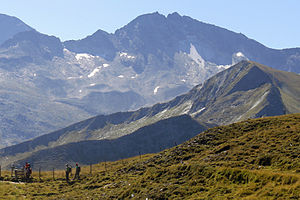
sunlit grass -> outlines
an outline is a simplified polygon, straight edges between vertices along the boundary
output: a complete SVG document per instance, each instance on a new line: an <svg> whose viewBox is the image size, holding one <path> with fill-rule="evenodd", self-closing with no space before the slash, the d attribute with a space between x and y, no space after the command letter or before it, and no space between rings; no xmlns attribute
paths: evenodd
<svg viewBox="0 0 300 200"><path fill-rule="evenodd" d="M32 172L34 178L32 183L19 184L7 182L0 182L0 199L7 199L141 199L252 199L300 199L300 119L300 114L277 117L257 119L211 129L183 144L156 154L145 155L113 162L100 163L92 166L92 175L90 171L90 166L82 166L81 179L73 181L69 185L65 180L65 172L61 170L54 173L54 180L52 171L42 171L40 180L37 171ZM10 171L3 171L1 176L9 182L10 176ZM73 168L72 179L75 172Z"/></svg>

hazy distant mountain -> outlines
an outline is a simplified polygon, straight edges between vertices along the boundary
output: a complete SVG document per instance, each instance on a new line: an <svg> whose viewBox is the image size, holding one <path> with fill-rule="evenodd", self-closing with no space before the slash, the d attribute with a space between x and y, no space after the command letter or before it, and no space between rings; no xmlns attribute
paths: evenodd
<svg viewBox="0 0 300 200"><path fill-rule="evenodd" d="M0 37L0 44L7 40L11 38L16 34L20 32L34 30L29 26L25 24L25 23L18 19L18 18L2 14L0 14L0 28L1 32Z"/></svg>
<svg viewBox="0 0 300 200"><path fill-rule="evenodd" d="M1 67L9 70L13 70L14 64L19 64L24 65L21 67L27 67L26 64L33 63L40 64L46 61L51 61L55 57L63 57L63 47L59 39L55 37L42 34L34 30L28 31L18 33L10 39L4 42L0 47L2 49L1 54ZM16 62L17 59L20 62Z"/></svg>
<svg viewBox="0 0 300 200"><path fill-rule="evenodd" d="M174 66L174 57L177 53L182 52L188 53L192 44L204 60L219 65L227 65L232 63L233 57L244 56L250 60L258 62L282 70L300 73L300 68L299 64L300 58L300 48L279 50L268 48L240 33L236 33L216 26L198 21L187 16L181 16L177 13L170 14L166 17L158 13L153 13L140 16L135 19L127 25L117 31L113 34L108 34L100 30L84 39L76 41L67 41L63 44L70 50L79 53L85 52L94 55L101 56L109 60L115 57L118 52L126 52L135 55L142 55L143 59L143 64L149 64L151 61L150 55L154 56L160 61L166 63L161 67L165 68ZM137 72L142 72L146 68L142 65L137 66L133 66ZM109 52L105 56L103 52Z"/></svg>
<svg viewBox="0 0 300 200"><path fill-rule="evenodd" d="M195 120L203 122L207 124L227 124L251 118L279 115L300 112L300 76L294 73L279 71L254 62L247 61L243 61L222 72L221 72L206 81L202 84L195 87L188 93L177 97L168 102L130 112L116 113L109 115L103 115L92 118L73 125L61 130L39 137L33 140L3 149L0 155L3 158L8 157L10 161L27 160L45 165L49 156L60 155L56 164L62 164L63 160L72 161L80 160L83 163L94 162L98 162L105 159L112 160L125 156L129 156L136 155L137 149L129 148L128 152L122 145L116 145L109 148L105 143L114 143L118 144L122 141L121 137L127 134L131 138L130 142L137 143L135 136L136 131L140 134L146 133L149 128L157 140L161 140L158 145L168 144L166 147L170 147L170 140L167 136L164 140L162 136L158 136L157 133L164 134L168 134L177 133L176 130L181 134L190 136L197 133L189 128L191 123ZM98 148L101 153L96 155L95 160L89 159L85 160L78 155L71 158L65 155L76 155L70 152L76 148L88 151L84 155L93 154L86 149L96 150L93 148L88 148L89 144L93 146L96 144L100 145ZM149 147L146 152L156 152L158 147L157 145ZM166 125L169 119L177 121L171 126ZM6 160L2 159L2 165L8 165ZM180 128L174 124L180 123ZM186 117L175 117L182 115ZM205 127L202 122L201 127ZM107 139L109 141L101 141Z"/></svg>
<svg viewBox="0 0 300 200"><path fill-rule="evenodd" d="M17 34L12 38L3 43L0 47L0 74L1 78L0 105L0 146L14 144L43 133L55 130L59 127L63 127L67 124L73 123L75 119L82 120L91 116L82 110L54 101L58 97L63 97L67 94L65 90L71 87L65 80L59 77L59 71L53 63L54 58L59 58L63 59L63 50L61 42L58 38L41 34L33 30L33 31L22 32Z"/></svg>
<svg viewBox="0 0 300 200"><path fill-rule="evenodd" d="M219 72L242 60L252 60L267 64L275 68L299 73L299 49L274 50L244 36L216 26L200 22L191 18L174 13L166 17L158 13L141 15L112 35L100 30L82 40L61 42L57 37L45 35L33 30L18 32L5 41L0 46L0 71L1 83L0 98L1 102L0 107L1 114L0 119L0 147L12 145L30 138L56 130L71 124L99 114L108 114L120 111L135 110L143 106L149 106L159 102L164 102L184 93Z"/></svg>

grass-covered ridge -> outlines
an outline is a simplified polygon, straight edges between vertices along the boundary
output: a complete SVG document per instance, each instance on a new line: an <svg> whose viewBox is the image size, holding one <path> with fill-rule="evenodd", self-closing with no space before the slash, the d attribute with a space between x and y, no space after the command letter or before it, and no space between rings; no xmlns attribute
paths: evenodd
<svg viewBox="0 0 300 200"><path fill-rule="evenodd" d="M147 155L109 163L105 163L101 163L93 167L94 171L93 176L88 176L88 167L83 169L83 175L81 180L70 185L66 184L63 179L53 180L50 172L42 178L42 182L23 184L13 184L5 182L0 183L0 198L28 198L39 199L43 198L54 199L152 199L300 199L300 114L292 114L283 116L253 119L238 123L209 129L183 144L156 154Z"/></svg>

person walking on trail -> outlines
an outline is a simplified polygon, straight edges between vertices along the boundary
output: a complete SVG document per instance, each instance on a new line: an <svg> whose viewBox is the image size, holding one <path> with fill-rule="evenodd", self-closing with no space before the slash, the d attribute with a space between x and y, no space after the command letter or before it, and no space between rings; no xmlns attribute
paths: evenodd
<svg viewBox="0 0 300 200"><path fill-rule="evenodd" d="M80 174L79 176L80 173L80 169L81 170L79 165L78 164L77 162L76 164L76 168L75 175L73 180L77 179L78 181L80 177L79 178Z"/></svg>
<svg viewBox="0 0 300 200"><path fill-rule="evenodd" d="M66 172L65 170L66 174L66 180L68 184L69 182L69 176L71 172L71 166L68 164L66 164Z"/></svg>
<svg viewBox="0 0 300 200"><path fill-rule="evenodd" d="M25 170L25 177L27 181L29 180L32 173L32 169L30 163L27 163L26 161Z"/></svg>

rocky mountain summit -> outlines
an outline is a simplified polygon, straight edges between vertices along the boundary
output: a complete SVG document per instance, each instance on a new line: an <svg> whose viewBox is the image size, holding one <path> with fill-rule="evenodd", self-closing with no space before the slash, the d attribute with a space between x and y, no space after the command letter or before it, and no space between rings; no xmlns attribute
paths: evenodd
<svg viewBox="0 0 300 200"><path fill-rule="evenodd" d="M11 38L16 34L21 32L33 30L33 28L32 28L23 22L19 19L15 17L6 15L4 14L0 14L0 28L1 32L0 37L0 44Z"/></svg>

